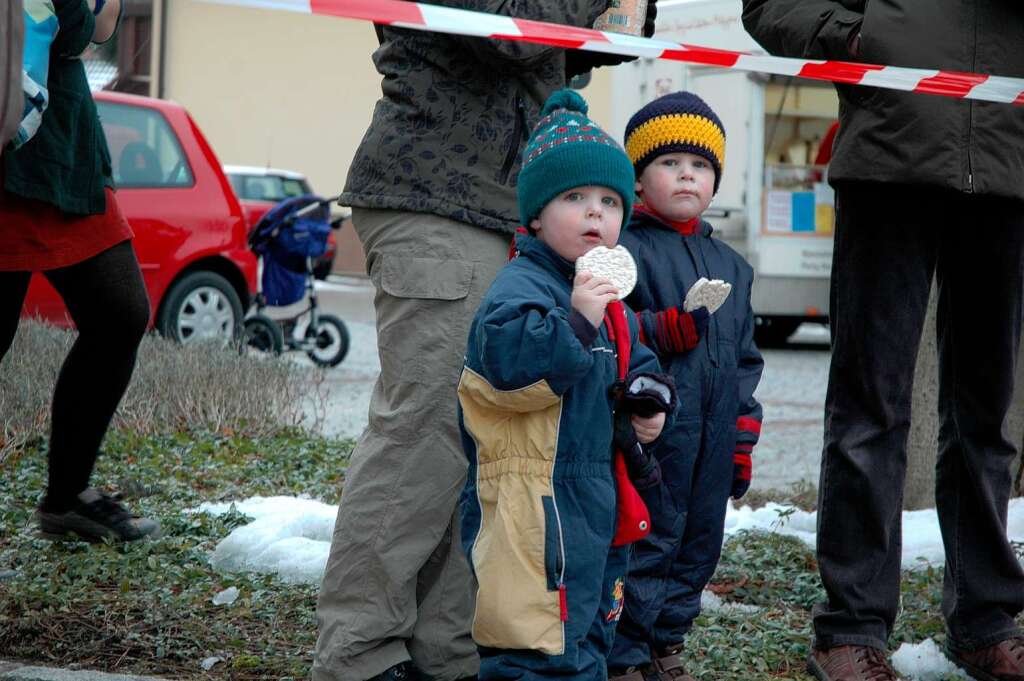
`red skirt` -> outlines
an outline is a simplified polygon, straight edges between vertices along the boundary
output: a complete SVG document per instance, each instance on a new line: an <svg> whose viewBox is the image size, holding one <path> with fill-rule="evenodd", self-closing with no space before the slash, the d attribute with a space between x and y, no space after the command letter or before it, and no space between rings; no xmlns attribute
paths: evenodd
<svg viewBox="0 0 1024 681"><path fill-rule="evenodd" d="M63 213L57 207L45 202L26 198L0 190L0 271L44 271L75 265L135 236L121 211L112 189L106 188L106 210L105 214L83 216Z"/></svg>

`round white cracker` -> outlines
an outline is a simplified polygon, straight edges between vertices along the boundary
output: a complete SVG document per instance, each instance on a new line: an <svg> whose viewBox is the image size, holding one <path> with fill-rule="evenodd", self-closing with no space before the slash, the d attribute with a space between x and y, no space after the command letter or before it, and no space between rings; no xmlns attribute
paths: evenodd
<svg viewBox="0 0 1024 681"><path fill-rule="evenodd" d="M702 306L707 308L709 314L715 313L728 297L731 291L732 285L722 280L708 280L701 278L688 293L684 302L684 308L688 313Z"/></svg>
<svg viewBox="0 0 1024 681"><path fill-rule="evenodd" d="M620 245L613 249L609 249L603 246L597 246L576 260L576 272L589 271L596 277L608 278L619 290L618 299L623 299L633 290L637 281L637 272L636 263L627 249Z"/></svg>

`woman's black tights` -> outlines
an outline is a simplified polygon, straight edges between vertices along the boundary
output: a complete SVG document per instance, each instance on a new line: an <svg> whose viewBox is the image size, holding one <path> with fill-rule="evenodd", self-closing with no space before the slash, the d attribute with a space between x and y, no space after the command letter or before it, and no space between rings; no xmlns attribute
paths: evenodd
<svg viewBox="0 0 1024 681"><path fill-rule="evenodd" d="M48 512L64 512L75 505L77 495L87 487L100 446L114 413L128 386L135 364L137 350L149 321L150 305L134 250L130 241L125 241L81 263L42 273L61 296L78 330L78 335L60 370L52 400L51 433L48 454L48 489L42 505ZM21 310L31 276L31 272L0 272L0 361L10 348L17 330Z"/></svg>

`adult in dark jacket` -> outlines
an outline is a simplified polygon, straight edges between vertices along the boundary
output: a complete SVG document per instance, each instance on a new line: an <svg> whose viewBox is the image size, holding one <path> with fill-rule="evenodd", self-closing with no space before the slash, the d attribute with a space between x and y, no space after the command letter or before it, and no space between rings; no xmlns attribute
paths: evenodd
<svg viewBox="0 0 1024 681"><path fill-rule="evenodd" d="M367 254L367 271L374 283L381 370L371 401L368 427L360 438L349 467L318 606L319 635L313 669L314 681L396 679L417 673L442 681L475 676L480 663L469 631L473 610L473 580L457 543L459 534L456 506L468 467L458 435L456 391L469 325L483 294L506 260L512 235L519 222L515 185L523 147L546 99L572 76L620 59L531 44L417 32L388 26L377 29L382 44L373 57L383 88L370 126L354 158L341 202L353 206L353 222ZM608 0L446 0L442 5L588 28L608 6ZM653 34L653 12L648 10L646 33Z"/></svg>
<svg viewBox="0 0 1024 681"><path fill-rule="evenodd" d="M831 303L833 354L826 404L826 429L819 494L818 559L828 599L814 608L815 645L807 666L820 680L896 679L883 654L898 609L900 578L900 520L914 365L933 276L938 281L939 411L941 420L936 483L937 508L947 554L942 610L948 627L947 655L976 679L1024 679L1024 640L1013 619L1024 607L1024 575L1005 534L1014 447L1002 429L1010 402L1020 333L1024 260L1024 108L839 84L840 122L829 176L838 193ZM1015 3L939 1L925 5L904 0L744 0L744 25L771 54L1024 77L1024 13Z"/></svg>
<svg viewBox="0 0 1024 681"><path fill-rule="evenodd" d="M23 102L21 58L24 38L24 25L21 3L8 2L0 10L0 118L0 149L15 135L23 110Z"/></svg>

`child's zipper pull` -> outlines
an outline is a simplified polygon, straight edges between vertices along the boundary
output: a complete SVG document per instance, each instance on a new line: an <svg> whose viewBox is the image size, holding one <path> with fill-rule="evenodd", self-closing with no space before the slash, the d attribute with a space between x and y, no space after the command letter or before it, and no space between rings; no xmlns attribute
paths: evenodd
<svg viewBox="0 0 1024 681"><path fill-rule="evenodd" d="M567 594L564 582L559 584L558 591L559 589L560 618L561 622L568 622L568 617Z"/></svg>

